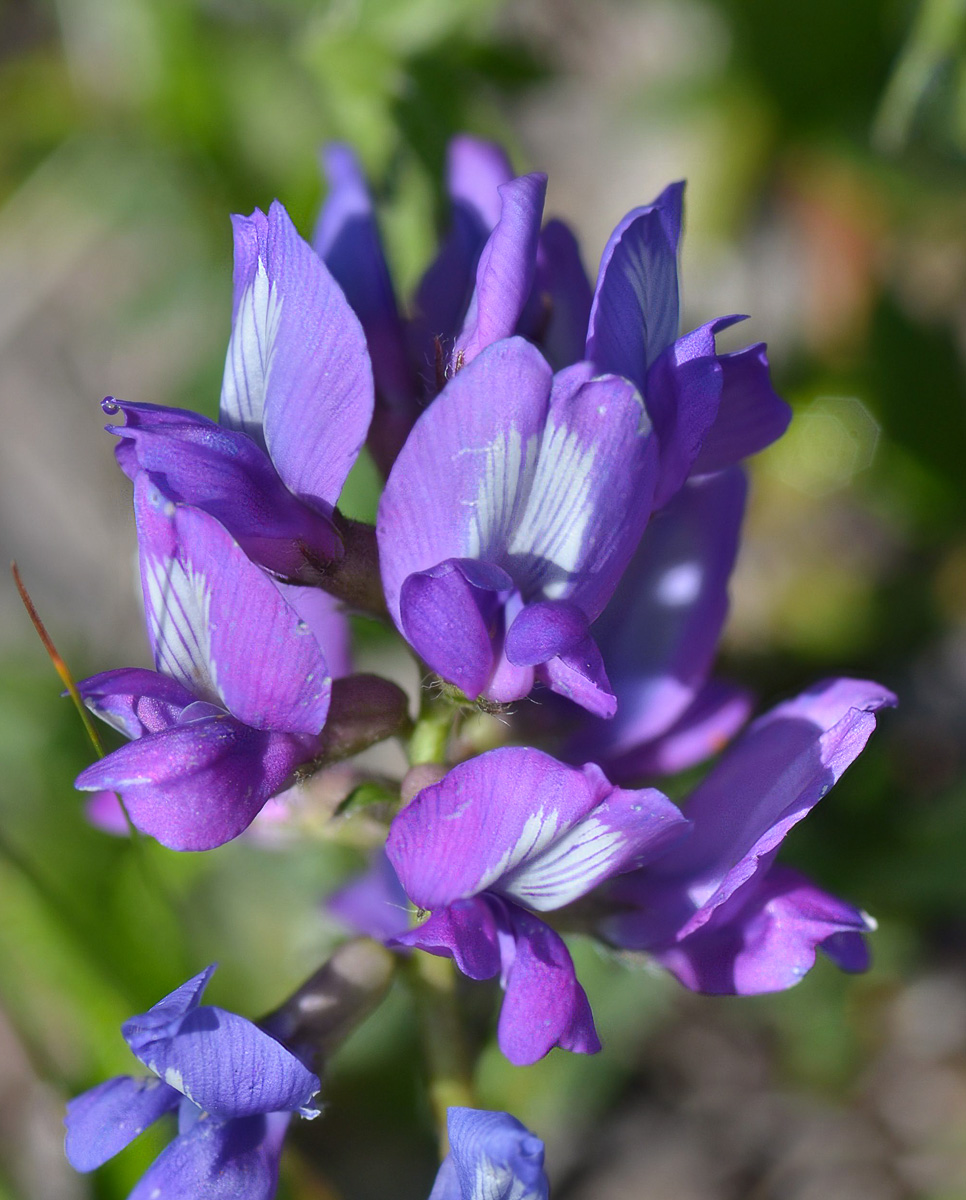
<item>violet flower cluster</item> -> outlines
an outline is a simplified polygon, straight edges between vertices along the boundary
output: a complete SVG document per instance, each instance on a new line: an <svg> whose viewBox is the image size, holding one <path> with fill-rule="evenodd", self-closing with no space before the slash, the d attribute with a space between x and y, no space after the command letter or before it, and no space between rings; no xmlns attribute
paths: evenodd
<svg viewBox="0 0 966 1200"><path fill-rule="evenodd" d="M407 961L413 949L449 959L470 980L498 978L503 995L495 1037L512 1064L532 1064L554 1048L594 1054L601 1037L563 935L577 930L627 954L648 956L693 991L749 994L791 987L812 967L819 949L847 972L865 968L870 917L775 859L785 837L861 752L892 693L871 681L825 680L749 722L756 701L745 689L713 674L747 495L743 461L783 434L791 412L772 387L764 345L721 353L715 337L742 317L725 315L681 334L678 270L683 184L623 217L608 241L592 288L570 229L543 216L546 177L514 174L500 148L464 135L449 147L450 227L406 311L397 301L366 182L350 150L334 146L324 156L330 187L311 245L300 237L281 204L234 219L235 261L232 321L217 423L190 411L107 398L118 463L132 481L146 627L156 669L115 668L80 683L85 704L129 740L77 777L95 823L116 828L120 816L173 850L210 850L244 833L268 802L381 739L401 738L411 760L371 869L330 900L333 912ZM283 1135L293 1113L311 1117L320 1083L304 1045L199 1001L210 969L123 1027L129 1045L155 1078L110 1080L70 1104L67 1153L79 1170L93 1169L164 1112L178 1112L179 1132L132 1195L271 1197ZM449 1150L431 1200L547 1196L541 1142L510 1116L451 1107ZM347 611L390 620L424 671L417 715L393 683L352 672ZM347 519L337 508L344 482L365 444L386 479L374 528ZM661 791L662 778L715 760L680 806ZM467 714L499 712L498 746L475 744Z"/></svg>

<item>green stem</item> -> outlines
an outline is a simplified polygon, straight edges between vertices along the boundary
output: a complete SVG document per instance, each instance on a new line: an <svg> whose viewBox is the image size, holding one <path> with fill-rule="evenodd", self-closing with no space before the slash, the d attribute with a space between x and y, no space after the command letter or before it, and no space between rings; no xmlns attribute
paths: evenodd
<svg viewBox="0 0 966 1200"><path fill-rule="evenodd" d="M456 708L445 699L427 699L424 703L410 739L408 751L410 764L414 766L426 764L446 764L447 748L457 714Z"/></svg>
<svg viewBox="0 0 966 1200"><path fill-rule="evenodd" d="M447 1113L450 1106L475 1107L470 1057L466 1046L456 990L456 970L453 960L416 951L406 965L407 976L415 998L421 1026L423 1045L429 1073L429 1096L437 1129L440 1160L449 1152Z"/></svg>

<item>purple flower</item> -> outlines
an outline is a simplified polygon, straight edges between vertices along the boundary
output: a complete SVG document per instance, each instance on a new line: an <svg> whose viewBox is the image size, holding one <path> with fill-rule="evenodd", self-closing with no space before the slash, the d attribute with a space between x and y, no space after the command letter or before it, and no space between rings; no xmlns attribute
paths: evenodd
<svg viewBox="0 0 966 1200"><path fill-rule="evenodd" d="M587 715L564 756L575 763L591 759L601 765L611 779L622 783L651 774L682 770L720 751L749 716L752 700L745 690L707 678L728 609L728 582L736 557L746 492L744 474L737 467L690 481L650 521L639 546L612 599L592 630L605 661L617 703L617 715L608 722Z"/></svg>
<svg viewBox="0 0 966 1200"><path fill-rule="evenodd" d="M194 1200L201 1196L215 1200L270 1200L275 1195L282 1142L292 1112L312 1119L320 1112L314 1100L321 1081L279 1042L244 1018L220 1008L200 1004L202 994L215 968L210 966L145 1012L125 1022L121 1032L135 1056L154 1074L146 1077L117 1076L67 1103L66 1157L78 1171L92 1171L117 1154L147 1127L166 1113L178 1111L178 1134L147 1171L130 1196L134 1200L164 1196L166 1200Z"/></svg>
<svg viewBox="0 0 966 1200"><path fill-rule="evenodd" d="M246 828L268 798L285 788L296 767L314 757L330 705L331 679L319 642L266 574L251 562L223 527L203 510L171 503L142 472L134 482L142 584L149 635L157 672L136 668L108 671L78 685L89 709L133 740L80 773L75 786L84 791L115 791L121 795L136 826L173 849L207 849L225 843Z"/></svg>
<svg viewBox="0 0 966 1200"><path fill-rule="evenodd" d="M433 913L427 921L394 941L455 959L460 971L476 980L500 975L505 994L498 1027L499 1046L510 1061L519 1065L534 1063L555 1046L590 1054L600 1048L587 999L576 978L570 956L560 936L535 915L562 907L613 876L651 860L684 832L688 824L670 801L655 789L628 791L612 786L594 764L573 769L534 749L502 747L456 766L437 784L424 789L392 822L386 852L409 898L420 909Z"/></svg>
<svg viewBox="0 0 966 1200"><path fill-rule="evenodd" d="M233 320L222 389L219 424L186 410L106 399L105 412L125 414L126 424L107 428L120 437L117 459L130 478L147 469L170 499L200 507L219 520L252 558L283 578L303 577L308 566L340 558L344 548L331 520L333 508L367 433L373 406L372 375L362 328L332 276L314 251L300 238L282 206L276 200L267 216L257 209L250 217L233 217L235 248Z"/></svg>
<svg viewBox="0 0 966 1200"><path fill-rule="evenodd" d="M630 211L616 227L602 255L583 357L594 363L599 372L612 372L633 381L641 391L660 446L660 473L655 496L655 508L663 506L691 474L708 474L735 463L770 444L786 430L791 411L771 387L764 344L755 344L733 354L717 354L714 335L743 317L720 317L679 338L678 246L682 224L683 182L670 185L653 204Z"/></svg>
<svg viewBox="0 0 966 1200"><path fill-rule="evenodd" d="M555 375L538 351L519 337L492 345L456 375L415 426L392 471L381 500L376 528L387 606L401 632L429 666L468 695L503 702L527 696L536 679L599 715L612 716L616 704L589 628L605 606L640 539L650 511L657 452L639 395L631 384L615 377L594 378L586 363Z"/></svg>
<svg viewBox="0 0 966 1200"><path fill-rule="evenodd" d="M864 913L822 891L794 871L773 864L785 835L826 793L863 749L876 724L875 711L895 704L894 695L876 683L839 678L819 684L762 716L740 737L694 792L685 807L694 832L646 870L623 876L606 891L618 912L604 923L603 934L617 946L647 951L693 990L717 993L754 993L791 987L811 968L819 947L846 970L861 970L868 964L863 934L875 927Z"/></svg>
<svg viewBox="0 0 966 1200"><path fill-rule="evenodd" d="M450 1106L447 1113L447 1122L450 1151L440 1167L429 1200L548 1200L549 1186L543 1167L544 1143L509 1113Z"/></svg>

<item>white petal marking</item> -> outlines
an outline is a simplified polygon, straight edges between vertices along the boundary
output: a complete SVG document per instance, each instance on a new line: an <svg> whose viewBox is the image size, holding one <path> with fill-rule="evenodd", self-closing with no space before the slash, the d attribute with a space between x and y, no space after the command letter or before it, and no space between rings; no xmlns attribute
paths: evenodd
<svg viewBox="0 0 966 1200"><path fill-rule="evenodd" d="M216 680L216 669L211 654L210 603L211 597L207 578L174 559L157 560L148 558L145 562L146 597L155 634L155 657L158 670L186 686L199 697L224 706Z"/></svg>
<svg viewBox="0 0 966 1200"><path fill-rule="evenodd" d="M526 1186L514 1173L510 1166L497 1163L484 1154L476 1162L470 1200L532 1200L538 1194Z"/></svg>
<svg viewBox="0 0 966 1200"><path fill-rule="evenodd" d="M611 865L620 852L625 840L622 832L594 817L589 817L567 832L537 857L523 865L512 877L501 884L500 891L521 901L536 911L551 911L569 903L585 893L608 875Z"/></svg>
<svg viewBox="0 0 966 1200"><path fill-rule="evenodd" d="M230 428L243 431L262 443L262 417L282 307L282 300L276 285L270 282L264 262L260 257L254 277L241 296L231 334L226 359L221 401L222 422Z"/></svg>

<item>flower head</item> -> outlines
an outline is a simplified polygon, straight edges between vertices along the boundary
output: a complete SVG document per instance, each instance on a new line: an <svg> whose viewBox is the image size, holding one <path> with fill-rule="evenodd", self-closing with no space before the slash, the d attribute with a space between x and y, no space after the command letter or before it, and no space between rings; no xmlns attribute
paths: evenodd
<svg viewBox="0 0 966 1200"><path fill-rule="evenodd" d="M549 1187L544 1168L544 1143L509 1113L480 1110L451 1106L446 1113L450 1151L440 1168L429 1200L548 1200Z"/></svg>
<svg viewBox="0 0 966 1200"><path fill-rule="evenodd" d="M320 1089L320 1080L280 1043L246 1019L218 1007L199 1003L213 971L213 965L122 1026L122 1034L136 1057L153 1073L146 1077L118 1076L69 1101L65 1120L67 1157L76 1169L89 1172L109 1160L162 1115L177 1111L178 1133L134 1189L132 1200L158 1196L187 1199L199 1196L237 1200L270 1200L275 1193L282 1140L292 1113L311 1118L320 1112L313 1099Z"/></svg>

